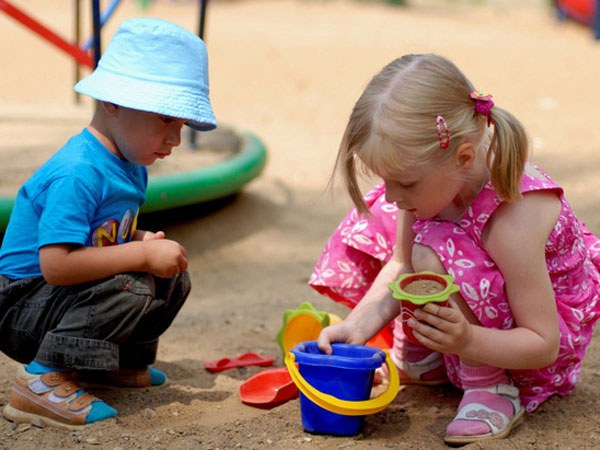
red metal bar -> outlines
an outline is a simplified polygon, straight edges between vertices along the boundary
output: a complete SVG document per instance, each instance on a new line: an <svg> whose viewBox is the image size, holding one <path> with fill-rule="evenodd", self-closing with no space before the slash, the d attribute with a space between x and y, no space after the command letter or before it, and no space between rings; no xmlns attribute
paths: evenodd
<svg viewBox="0 0 600 450"><path fill-rule="evenodd" d="M74 0L74 6L75 11L73 19L74 19L74 41L75 45L80 45L81 37L81 7L80 0ZM74 65L74 84L81 80L81 68L77 61ZM73 90L74 97L76 104L79 104L81 100L81 96L80 93Z"/></svg>
<svg viewBox="0 0 600 450"><path fill-rule="evenodd" d="M94 65L93 61L90 55L78 46L70 43L62 38L38 21L34 19L23 11L12 5L6 0L0 0L0 9L10 16L42 37L70 55L80 64L93 69Z"/></svg>

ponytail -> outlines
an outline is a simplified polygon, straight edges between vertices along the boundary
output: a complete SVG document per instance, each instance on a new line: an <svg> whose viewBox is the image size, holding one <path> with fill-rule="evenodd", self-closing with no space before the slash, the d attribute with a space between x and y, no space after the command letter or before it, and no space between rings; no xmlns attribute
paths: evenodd
<svg viewBox="0 0 600 450"><path fill-rule="evenodd" d="M494 129L487 157L487 163L491 176L491 181L500 199L507 201L514 201L521 197L520 184L529 152L529 145L527 133L519 120L507 111L495 106L490 112L494 125Z"/></svg>

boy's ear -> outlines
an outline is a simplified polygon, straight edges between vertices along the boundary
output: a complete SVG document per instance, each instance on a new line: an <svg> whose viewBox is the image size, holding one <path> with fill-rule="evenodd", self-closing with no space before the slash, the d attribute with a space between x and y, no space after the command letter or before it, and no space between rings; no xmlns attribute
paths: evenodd
<svg viewBox="0 0 600 450"><path fill-rule="evenodd" d="M455 153L455 160L458 168L463 169L470 169L474 163L476 155L476 150L471 142L466 141L460 144Z"/></svg>
<svg viewBox="0 0 600 450"><path fill-rule="evenodd" d="M103 110L108 114L112 116L113 115L115 115L119 107L115 104L110 102L103 101L99 101L100 105Z"/></svg>

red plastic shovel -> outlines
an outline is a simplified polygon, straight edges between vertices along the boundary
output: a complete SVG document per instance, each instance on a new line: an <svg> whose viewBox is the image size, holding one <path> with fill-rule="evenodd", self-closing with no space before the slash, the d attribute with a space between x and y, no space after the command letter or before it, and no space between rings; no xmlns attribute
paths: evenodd
<svg viewBox="0 0 600 450"><path fill-rule="evenodd" d="M299 394L299 390L292 380L287 367L268 369L258 373L248 379L240 385L239 394L242 402L254 406L264 408L271 408L279 405L289 400L296 398Z"/></svg>
<svg viewBox="0 0 600 450"><path fill-rule="evenodd" d="M226 357L218 360L206 361L204 365L206 370L210 372L219 372L238 367L249 366L260 366L264 367L272 365L275 359L274 357L262 355L252 352L248 352L243 354L242 354L235 358Z"/></svg>

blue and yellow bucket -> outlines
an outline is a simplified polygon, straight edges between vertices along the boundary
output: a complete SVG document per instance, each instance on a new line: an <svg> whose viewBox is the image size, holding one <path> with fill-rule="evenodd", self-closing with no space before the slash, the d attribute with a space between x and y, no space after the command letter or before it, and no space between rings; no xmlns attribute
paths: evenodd
<svg viewBox="0 0 600 450"><path fill-rule="evenodd" d="M303 428L310 433L341 435L354 435L360 432L366 415L377 413L385 409L395 398L399 388L398 373L387 352L373 347L336 343L332 344L333 352L330 356L320 351L316 341L300 342L286 354L285 362L293 381L300 390L300 405ZM375 371L384 363L388 365L390 376L389 384L387 390L377 397L369 400Z"/></svg>

